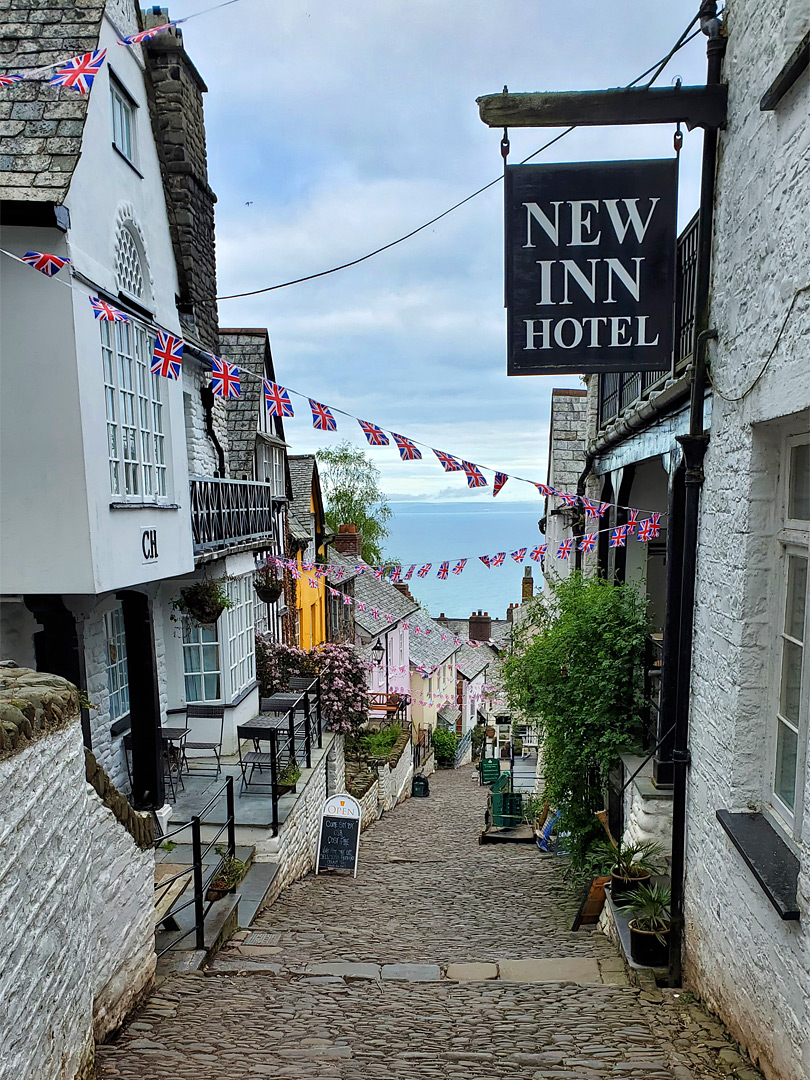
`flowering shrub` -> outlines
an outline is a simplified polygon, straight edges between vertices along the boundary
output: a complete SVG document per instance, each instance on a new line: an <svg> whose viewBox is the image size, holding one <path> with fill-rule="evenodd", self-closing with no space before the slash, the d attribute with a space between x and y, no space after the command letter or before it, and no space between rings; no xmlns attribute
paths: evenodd
<svg viewBox="0 0 810 1080"><path fill-rule="evenodd" d="M287 688L290 678L314 674L320 675L322 715L328 730L344 734L356 733L367 721L369 708L366 675L367 665L353 645L330 643L306 650L273 642L267 636L258 635L256 642L256 663L261 695L266 696Z"/></svg>

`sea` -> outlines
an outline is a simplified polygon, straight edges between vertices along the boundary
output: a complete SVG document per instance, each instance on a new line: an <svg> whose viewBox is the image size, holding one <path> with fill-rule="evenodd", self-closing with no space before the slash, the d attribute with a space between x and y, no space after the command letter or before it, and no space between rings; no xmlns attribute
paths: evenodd
<svg viewBox="0 0 810 1080"><path fill-rule="evenodd" d="M538 525L544 506L543 500L494 504L491 496L488 503L483 500L442 502L393 501L389 504L393 512L385 545L386 558L405 565L432 563L430 572L423 580L414 575L409 584L413 595L435 617L443 613L452 618L468 618L472 611L486 611L494 618L503 618L510 603L520 603L524 566L510 559L510 553L524 547L530 550L542 540ZM436 577L441 561L449 560L451 567L462 558L469 560L459 576L450 573L446 581ZM503 566L489 569L480 560L480 555L492 555L502 551L507 554ZM525 563L531 566L537 593L540 581L539 566L530 562L527 555Z"/></svg>

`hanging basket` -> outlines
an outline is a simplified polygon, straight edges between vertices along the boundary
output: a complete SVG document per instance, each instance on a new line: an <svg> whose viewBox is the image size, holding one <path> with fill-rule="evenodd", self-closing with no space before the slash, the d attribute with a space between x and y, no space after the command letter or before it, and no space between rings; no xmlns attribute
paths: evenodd
<svg viewBox="0 0 810 1080"><path fill-rule="evenodd" d="M270 604L276 603L283 593L283 584L279 581L277 584L265 585L254 583L254 588L260 600L265 603Z"/></svg>
<svg viewBox="0 0 810 1080"><path fill-rule="evenodd" d="M226 608L232 606L220 581L206 579L194 583L181 590L179 598L171 602L173 608L200 625L210 625L216 623Z"/></svg>

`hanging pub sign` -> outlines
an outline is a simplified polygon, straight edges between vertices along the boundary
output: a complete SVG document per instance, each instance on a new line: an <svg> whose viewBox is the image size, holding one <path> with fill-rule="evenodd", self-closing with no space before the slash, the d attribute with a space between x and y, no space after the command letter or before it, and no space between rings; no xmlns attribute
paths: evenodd
<svg viewBox="0 0 810 1080"><path fill-rule="evenodd" d="M676 248L677 161L660 160L508 166L505 179L506 301L508 316L508 375L664 370L671 366Z"/></svg>

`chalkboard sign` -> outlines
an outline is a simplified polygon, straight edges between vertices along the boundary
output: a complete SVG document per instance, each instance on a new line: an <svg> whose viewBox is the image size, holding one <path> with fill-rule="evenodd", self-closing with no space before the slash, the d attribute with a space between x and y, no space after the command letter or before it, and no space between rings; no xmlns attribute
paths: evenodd
<svg viewBox="0 0 810 1080"><path fill-rule="evenodd" d="M361 809L359 803L349 795L341 793L327 798L322 809L316 869L316 875L322 869L351 870L356 877L361 821Z"/></svg>

